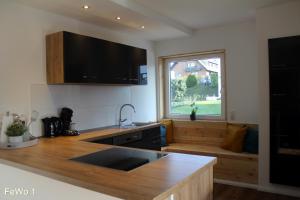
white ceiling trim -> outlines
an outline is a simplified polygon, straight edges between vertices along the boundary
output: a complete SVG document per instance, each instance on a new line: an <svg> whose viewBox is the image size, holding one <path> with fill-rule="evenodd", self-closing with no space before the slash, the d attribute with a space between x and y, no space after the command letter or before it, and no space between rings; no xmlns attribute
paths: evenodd
<svg viewBox="0 0 300 200"><path fill-rule="evenodd" d="M172 27L188 35L192 35L194 32L194 30L166 16L162 15L159 13L153 10L143 6L132 0L108 0L110 1L121 6L131 10L145 16L163 23L164 24Z"/></svg>

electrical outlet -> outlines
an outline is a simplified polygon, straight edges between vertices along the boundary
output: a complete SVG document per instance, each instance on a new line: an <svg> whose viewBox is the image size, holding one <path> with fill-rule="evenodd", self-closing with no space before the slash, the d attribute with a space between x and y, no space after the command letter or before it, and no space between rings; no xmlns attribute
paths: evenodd
<svg viewBox="0 0 300 200"><path fill-rule="evenodd" d="M231 111L230 114L230 120L233 121L234 121L236 116L234 115L236 115L235 111Z"/></svg>

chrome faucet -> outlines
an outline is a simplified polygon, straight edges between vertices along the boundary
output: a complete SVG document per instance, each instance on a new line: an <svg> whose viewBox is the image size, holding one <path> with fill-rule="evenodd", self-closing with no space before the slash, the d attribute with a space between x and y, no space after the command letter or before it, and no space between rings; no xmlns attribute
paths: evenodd
<svg viewBox="0 0 300 200"><path fill-rule="evenodd" d="M135 109L135 107L131 104L123 104L120 109L119 116L119 126L121 126L121 123L126 121L127 120L126 117L123 121L121 118L122 111L124 107L129 106L133 109L134 113L136 112Z"/></svg>

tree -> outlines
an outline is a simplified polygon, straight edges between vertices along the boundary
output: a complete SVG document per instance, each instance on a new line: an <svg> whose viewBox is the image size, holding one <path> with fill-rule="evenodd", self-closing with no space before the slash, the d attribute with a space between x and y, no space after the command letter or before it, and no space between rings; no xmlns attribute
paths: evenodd
<svg viewBox="0 0 300 200"><path fill-rule="evenodd" d="M213 88L219 87L218 86L218 74L216 72L212 72L211 74L210 72L211 86Z"/></svg>
<svg viewBox="0 0 300 200"><path fill-rule="evenodd" d="M185 93L190 99L192 101L196 100L197 97L199 93L199 86L198 81L195 75L190 74L187 78L186 81L186 86L187 88Z"/></svg>
<svg viewBox="0 0 300 200"><path fill-rule="evenodd" d="M215 72L211 72L210 75L209 80L210 80L208 84L207 85L207 81L201 81L200 85L199 90L200 95L198 96L200 97L199 100L205 100L207 96L217 96L218 94L218 74Z"/></svg>
<svg viewBox="0 0 300 200"><path fill-rule="evenodd" d="M196 76L194 75L189 75L186 80L186 86L187 88L191 88L197 85L198 82Z"/></svg>
<svg viewBox="0 0 300 200"><path fill-rule="evenodd" d="M214 72L213 71L210 75L211 82L210 86L211 90L211 95L218 96L218 73Z"/></svg>
<svg viewBox="0 0 300 200"><path fill-rule="evenodd" d="M183 100L186 88L186 87L183 81L181 80L171 80L171 96L173 101L178 102Z"/></svg>

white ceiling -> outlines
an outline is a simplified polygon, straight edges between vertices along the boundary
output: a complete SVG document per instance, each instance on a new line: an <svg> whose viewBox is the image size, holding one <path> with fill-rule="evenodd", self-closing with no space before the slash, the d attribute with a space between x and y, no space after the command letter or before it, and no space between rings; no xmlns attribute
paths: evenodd
<svg viewBox="0 0 300 200"><path fill-rule="evenodd" d="M207 27L247 20L255 17L255 11L256 9L286 2L291 0L15 0L30 6L56 13L98 25L112 30L126 32L150 40L160 40L190 35L196 30ZM85 11L82 7L85 3L91 7ZM120 16L122 20L116 20L116 16ZM146 29L140 29L143 24Z"/></svg>
<svg viewBox="0 0 300 200"><path fill-rule="evenodd" d="M256 9L280 3L286 2L289 0L135 0L138 2L149 8L154 10L181 23L194 29L199 29L207 26L211 26L238 21L254 18Z"/></svg>

